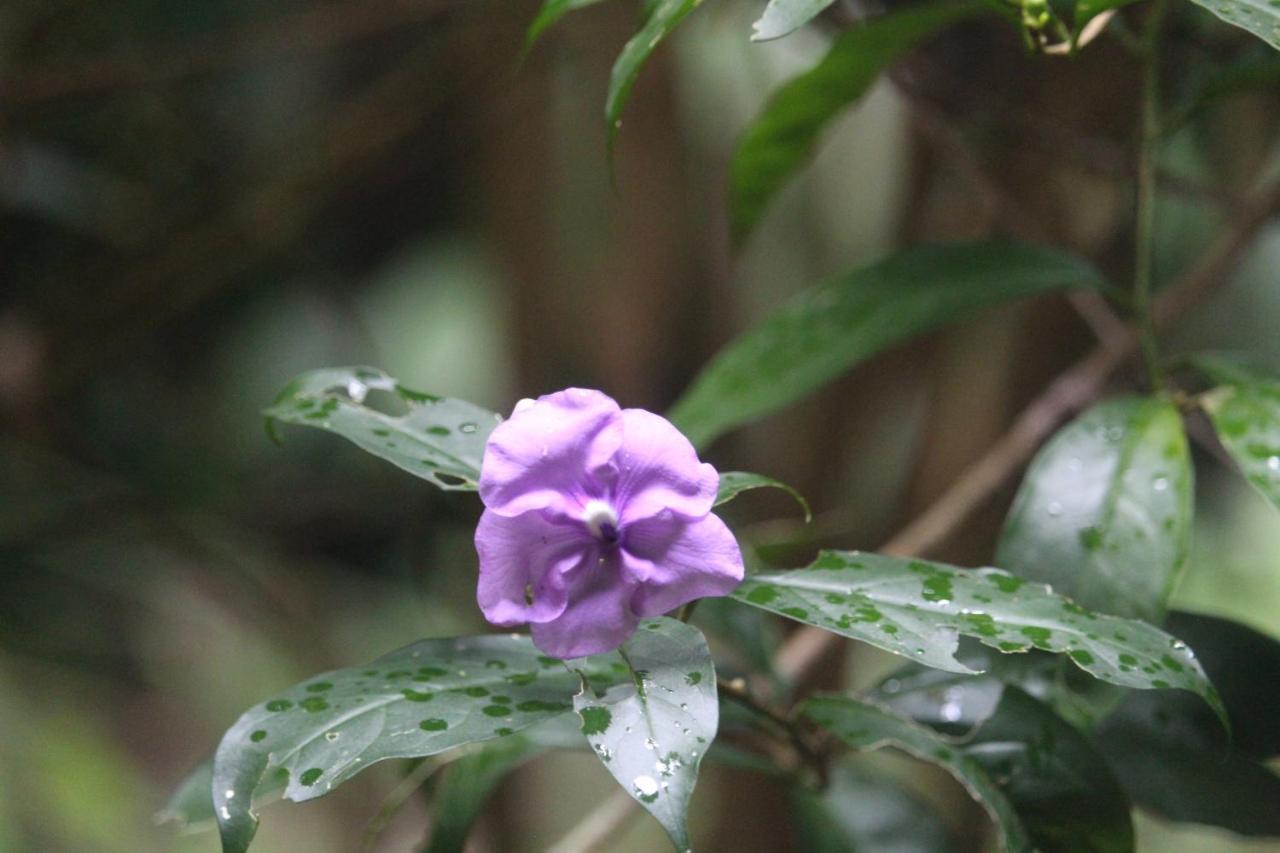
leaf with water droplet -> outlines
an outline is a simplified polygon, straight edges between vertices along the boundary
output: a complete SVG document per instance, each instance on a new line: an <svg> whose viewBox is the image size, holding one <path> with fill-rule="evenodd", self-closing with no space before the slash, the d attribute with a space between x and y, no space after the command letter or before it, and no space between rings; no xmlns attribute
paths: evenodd
<svg viewBox="0 0 1280 853"><path fill-rule="evenodd" d="M386 759L424 757L464 744L504 737L544 721L571 713L582 673L604 688L631 680L617 653L576 661L574 673L557 660L549 667L527 637L509 635L425 640L380 658L374 664L333 671L284 691L244 713L221 740L214 761L214 805L226 853L246 851L258 824L251 810L251 797L270 768L283 768L290 776L285 796L295 802L321 796L371 764Z"/></svg>
<svg viewBox="0 0 1280 853"><path fill-rule="evenodd" d="M804 716L829 731L854 750L871 750L891 745L944 769L959 781L989 813L999 833L1003 849L1012 853L1031 853L1031 842L1025 828L1012 805L981 764L962 749L960 744L879 705L842 696L819 695L808 700L800 707Z"/></svg>
<svg viewBox="0 0 1280 853"><path fill-rule="evenodd" d="M1202 397L1203 406L1213 423L1219 439L1250 483L1274 505L1280 509L1280 379L1270 377L1222 357L1204 356L1195 360L1196 366L1221 385Z"/></svg>
<svg viewBox="0 0 1280 853"><path fill-rule="evenodd" d="M994 568L962 569L934 562L859 552L823 551L810 567L789 571L757 573L748 577L732 596L738 600L793 619L800 610L808 615L799 620L913 659L922 664L953 672L974 672L955 656L960 635L967 636L1006 654L1037 649L1061 654L1075 651L1069 658L1081 669L1108 683L1143 689L1176 687L1200 694L1225 721L1219 698L1188 646L1148 623L1090 612L1048 588ZM1122 665L1121 654L1138 659L1139 667ZM766 602L755 591L766 587L772 590ZM873 620L865 617L867 607L875 610L881 618ZM1180 668L1169 667L1162 659L1170 655ZM838 595L842 603L832 604L828 595Z"/></svg>
<svg viewBox="0 0 1280 853"><path fill-rule="evenodd" d="M1169 595L1187 560L1192 522L1192 466L1181 417L1175 405L1163 399L1127 397L1102 402L1059 431L1038 454L1028 470L1004 526L994 562L1023 577L1048 583L1059 593L1092 610L1157 622L1163 618Z"/></svg>
<svg viewBox="0 0 1280 853"><path fill-rule="evenodd" d="M911 247L810 289L782 306L757 327L744 333L711 360L672 408L668 417L698 446L704 446L727 431L792 403L859 363L911 337L969 318L979 311L1020 298L1075 288L1105 288L1105 281L1089 264L1071 255L1016 243L992 241L977 243Z"/></svg>
<svg viewBox="0 0 1280 853"><path fill-rule="evenodd" d="M702 757L716 735L719 714L714 666L705 639L695 627L669 618L650 620L620 649L632 668L630 680L609 688L600 695L585 681L574 703L583 723L582 730L605 766L631 796L641 803L665 828L678 850L688 850L687 811Z"/></svg>
<svg viewBox="0 0 1280 853"><path fill-rule="evenodd" d="M313 370L292 380L264 413L270 431L279 422L315 427L341 435L367 451L447 490L474 490L477 486L484 448L489 434L500 421L499 415L461 400L443 398L410 389L380 370L363 366ZM374 406L385 402L389 412Z"/></svg>
<svg viewBox="0 0 1280 853"><path fill-rule="evenodd" d="M794 488L767 476L746 472L729 471L720 473L719 487L714 506L719 506L729 502L745 491L766 487L781 489L793 497L803 510L805 521L810 521L812 517L811 509L806 499Z"/></svg>

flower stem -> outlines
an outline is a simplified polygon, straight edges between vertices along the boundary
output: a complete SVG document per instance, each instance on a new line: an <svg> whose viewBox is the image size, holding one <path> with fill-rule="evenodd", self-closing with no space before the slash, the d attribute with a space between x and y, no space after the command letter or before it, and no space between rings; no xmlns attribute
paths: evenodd
<svg viewBox="0 0 1280 853"><path fill-rule="evenodd" d="M1137 178L1133 312L1139 335L1141 351L1151 385L1157 391L1164 386L1151 311L1154 239L1154 217L1157 189L1156 156L1160 133L1159 101L1160 97L1160 46L1167 9L1167 0L1154 0L1145 25L1142 43L1143 76L1141 95L1141 116Z"/></svg>

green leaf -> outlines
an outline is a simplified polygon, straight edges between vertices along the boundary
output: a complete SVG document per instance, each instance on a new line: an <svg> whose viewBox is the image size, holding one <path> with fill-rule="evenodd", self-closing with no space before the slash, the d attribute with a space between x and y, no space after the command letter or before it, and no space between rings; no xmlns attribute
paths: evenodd
<svg viewBox="0 0 1280 853"><path fill-rule="evenodd" d="M716 735L719 715L715 671L705 640L697 629L672 618L648 619L620 651L632 669L632 680L597 693L586 686L573 702L582 722L582 730L604 765L628 793L658 819L679 851L688 851L687 811L701 761Z"/></svg>
<svg viewBox="0 0 1280 853"><path fill-rule="evenodd" d="M832 4L835 0L770 0L763 14L753 25L752 41L761 42L780 38L789 34L803 26Z"/></svg>
<svg viewBox="0 0 1280 853"><path fill-rule="evenodd" d="M1205 669L1218 687L1232 722L1232 736L1229 741L1204 706L1182 693L1131 693L1116 711L1098 726L1095 737L1135 802L1169 819L1216 826L1247 835L1280 835L1280 812L1274 806L1280 799L1280 776L1266 764L1280 754L1280 704L1274 688L1280 681L1280 641L1227 619L1177 612L1170 614L1169 627L1196 646Z"/></svg>
<svg viewBox="0 0 1280 853"><path fill-rule="evenodd" d="M175 823L184 832L196 832L211 828L216 824L212 795L213 761L211 756L201 763L180 785L155 817L156 823ZM257 807L277 798L287 783L287 774L279 772L264 778L254 792L254 803Z"/></svg>
<svg viewBox="0 0 1280 853"><path fill-rule="evenodd" d="M1236 94L1252 91L1273 91L1280 86L1280 57L1268 46L1256 44L1256 49L1224 63L1214 63L1204 70L1203 78L1177 108L1170 111L1170 115L1162 122L1162 134L1167 137L1176 133L1203 110Z"/></svg>
<svg viewBox="0 0 1280 853"><path fill-rule="evenodd" d="M1211 12L1222 20L1252 33L1276 49L1280 49L1280 6L1274 4L1269 0L1192 0L1197 4Z"/></svg>
<svg viewBox="0 0 1280 853"><path fill-rule="evenodd" d="M621 115L642 67L659 43L668 36L685 17L701 4L702 0L659 0L647 17L641 29L627 42L612 69L606 101L606 122L609 148L611 152L621 123Z"/></svg>
<svg viewBox="0 0 1280 853"><path fill-rule="evenodd" d="M886 775L874 776L840 764L833 768L827 785L819 794L796 785L791 792L799 843L796 849L812 853L845 853L864 850L879 853L948 853L954 849L949 840L946 828L937 814L917 798Z"/></svg>
<svg viewBox="0 0 1280 853"><path fill-rule="evenodd" d="M226 853L246 851L258 824L248 802L268 768L283 768L289 775L285 797L298 802L321 796L369 765L385 759L424 757L467 743L502 737L571 710L580 679L559 661L541 655L526 636L507 635L424 640L380 658L367 666L338 670L318 676L274 696L244 713L221 740L214 762L214 804ZM577 665L592 678L612 683L625 668L617 654L590 658Z"/></svg>
<svg viewBox="0 0 1280 853"><path fill-rule="evenodd" d="M974 672L955 657L959 635L969 636L1001 652L1022 652L1034 648L1068 655L1080 668L1105 682L1142 689L1177 687L1202 696L1227 723L1217 694L1188 646L1147 623L1089 612L1041 585L996 569L960 569L936 563L866 553L825 551L810 567L793 571L760 573L748 577L733 595L737 600L912 658L925 665L953 672Z"/></svg>
<svg viewBox="0 0 1280 853"><path fill-rule="evenodd" d="M868 21L844 33L815 67L789 81L772 96L764 109L743 134L730 165L731 225L735 240L741 241L759 221L771 199L811 156L822 129L844 109L865 95L882 71L914 45L948 24L989 11L981 1L952 0L915 5ZM820 4L802 1L785 4L799 12ZM764 23L779 0L775 0L757 26ZM785 21L798 21L801 15L788 15Z"/></svg>
<svg viewBox="0 0 1280 853"><path fill-rule="evenodd" d="M840 696L816 696L802 704L802 713L814 722L832 732L851 748L865 750L894 746L944 769L957 779L990 814L999 833L1003 849L1015 853L1031 850L1030 840L1012 805L978 761L964 752L958 744L937 734L926 727L896 715L879 706Z"/></svg>
<svg viewBox="0 0 1280 853"><path fill-rule="evenodd" d="M463 850L471 825L484 806L486 798L507 774L543 751L545 747L521 732L483 745L452 763L445 772L444 780L435 793L430 841L424 853L450 853Z"/></svg>
<svg viewBox="0 0 1280 853"><path fill-rule="evenodd" d="M1046 853L1088 850L1103 853L1124 853L1135 848L1128 798L1104 757L1080 732L1052 711L1049 706L1016 687L1005 685L995 678L957 675L910 665L884 681L870 697L892 711L907 716L945 734L964 737L958 747L980 764L1010 801L1036 847Z"/></svg>
<svg viewBox="0 0 1280 853"><path fill-rule="evenodd" d="M853 366L902 341L969 317L982 309L1020 298L1065 289L1106 287L1098 272L1080 259L1047 249L998 241L978 243L912 247L797 296L756 327L729 344L696 378L690 388L675 404L669 416L696 445L704 446L724 432L798 400Z"/></svg>
<svg viewBox="0 0 1280 853"><path fill-rule="evenodd" d="M809 504L802 494L792 487L777 480L763 475L746 472L729 471L731 472L721 472L717 496L714 505L719 506L732 500L744 491L768 487L781 489L793 497L803 510L806 522L812 520L812 513Z"/></svg>
<svg viewBox="0 0 1280 853"><path fill-rule="evenodd" d="M409 389L382 371L365 367L317 369L295 378L264 413L270 429L275 421L320 428L343 436L361 448L447 490L475 490L487 437L502 418L494 413L461 400L442 398ZM390 413L372 407L376 395L406 411Z"/></svg>
<svg viewBox="0 0 1280 853"><path fill-rule="evenodd" d="M597 4L603 0L546 0L526 32L525 48L526 52L531 48L544 32L556 23L569 12Z"/></svg>
<svg viewBox="0 0 1280 853"><path fill-rule="evenodd" d="M1247 368L1217 357L1203 357L1195 362L1199 368L1221 385L1203 397L1203 406L1210 417L1220 440L1251 484L1280 509L1280 380L1263 376Z"/></svg>
<svg viewBox="0 0 1280 853"><path fill-rule="evenodd" d="M1044 582L1085 608L1158 623L1163 617L1170 594L1189 552L1192 521L1192 468L1181 416L1173 403L1158 399L1127 397L1098 404L1057 433L1035 458L1025 477L1006 522L994 562L1023 577Z"/></svg>

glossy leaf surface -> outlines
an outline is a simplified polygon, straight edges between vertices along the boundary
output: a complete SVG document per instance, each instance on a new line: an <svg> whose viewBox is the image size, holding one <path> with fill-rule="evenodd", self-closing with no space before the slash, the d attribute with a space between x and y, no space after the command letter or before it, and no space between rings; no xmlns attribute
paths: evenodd
<svg viewBox="0 0 1280 853"><path fill-rule="evenodd" d="M606 122L609 145L611 151L621 124L622 113L637 78L644 64L656 48L678 25L689 14L701 4L702 0L656 0L641 29L627 42L612 69L606 101Z"/></svg>
<svg viewBox="0 0 1280 853"><path fill-rule="evenodd" d="M1044 582L1088 609L1159 623L1188 554L1192 521L1192 468L1181 416L1172 402L1127 396L1097 405L1059 431L1037 455L1026 475L1010 512L996 554L996 564L1026 578Z"/></svg>
<svg viewBox="0 0 1280 853"><path fill-rule="evenodd" d="M733 595L737 600L912 658L925 665L954 672L973 672L955 657L960 634L1004 653L1037 649L1066 654L1079 668L1106 682L1141 689L1177 687L1197 693L1218 710L1221 703L1191 650L1182 642L1147 623L1089 612L1044 586L996 569L961 569L937 563L865 553L827 551L808 568L749 576Z"/></svg>
<svg viewBox="0 0 1280 853"><path fill-rule="evenodd" d="M862 23L842 35L815 67L785 84L772 97L741 138L731 163L730 186L731 226L736 239L743 239L761 218L771 199L810 158L824 128L842 111L862 97L888 65L920 41L950 23L988 11L984 3L949 0L943 3L918 4ZM774 0L757 26L757 39L763 25L780 35L793 30L827 4L797 0Z"/></svg>
<svg viewBox="0 0 1280 853"><path fill-rule="evenodd" d="M1280 49L1280 6L1268 0L1192 0L1196 3L1228 23L1250 32L1269 44L1273 48Z"/></svg>
<svg viewBox="0 0 1280 853"><path fill-rule="evenodd" d="M799 295L723 349L700 374L668 415L696 445L703 446L729 430L796 401L862 361L915 336L969 317L983 309L1024 297L1073 288L1102 288L1105 283L1090 265L1072 256L1037 247L1003 242L914 246Z"/></svg>
<svg viewBox="0 0 1280 853"><path fill-rule="evenodd" d="M946 770L957 779L989 813L999 832L1003 849L1015 853L1031 850L1030 838L1012 805L979 762L962 750L958 744L921 725L874 704L840 696L817 696L801 705L804 716L831 732L851 748L862 750L893 746Z"/></svg>
<svg viewBox="0 0 1280 853"><path fill-rule="evenodd" d="M834 0L770 0L762 15L753 25L752 40L759 42L780 38L793 32L806 24L834 2Z"/></svg>
<svg viewBox="0 0 1280 853"><path fill-rule="evenodd" d="M949 853L955 849L948 838L946 827L929 806L885 775L874 776L840 764L832 769L828 785L819 793L797 788L792 795L799 844L796 849L811 853L846 853L865 850L877 853Z"/></svg>
<svg viewBox="0 0 1280 853"><path fill-rule="evenodd" d="M1220 358L1203 358L1196 363L1221 386L1203 397L1203 405L1210 417L1220 440L1251 484L1280 509L1280 379L1265 376Z"/></svg>
<svg viewBox="0 0 1280 853"><path fill-rule="evenodd" d="M500 420L499 415L461 400L443 398L410 389L380 370L362 367L320 369L306 373L293 380L264 413L270 426L276 421L324 429L342 436L365 450L445 489L472 490L476 489L486 440ZM406 411L389 414L370 405L374 393L386 394L388 400Z"/></svg>
<svg viewBox="0 0 1280 853"><path fill-rule="evenodd" d="M690 849L686 815L702 759L716 736L719 718L715 670L705 640L696 628L670 618L643 621L639 630L620 650L631 668L628 680L598 693L588 686L573 702L582 722L582 730L601 761L622 787L661 823L679 852Z"/></svg>
<svg viewBox="0 0 1280 853"><path fill-rule="evenodd" d="M369 765L383 759L420 757L435 754L460 745L502 737L569 711L581 680L560 661L541 655L526 636L485 636L421 641L361 667L332 671L283 691L247 711L224 736L215 756L213 785L215 809L226 852L246 850L257 827L248 801L269 768L281 767L290 774L284 796L298 802L321 796ZM609 683L621 661L615 653L578 662L591 677Z"/></svg>

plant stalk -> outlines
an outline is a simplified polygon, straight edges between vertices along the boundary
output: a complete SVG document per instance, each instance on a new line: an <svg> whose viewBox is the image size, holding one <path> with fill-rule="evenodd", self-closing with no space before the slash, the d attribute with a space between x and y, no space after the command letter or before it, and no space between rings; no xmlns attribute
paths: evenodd
<svg viewBox="0 0 1280 853"><path fill-rule="evenodd" d="M1141 108L1139 150L1136 193L1135 252L1133 291L1133 311L1142 355L1151 385L1157 392L1165 386L1159 358L1152 314L1152 290L1154 243L1154 219L1157 190L1156 158L1160 132L1160 88L1161 42L1167 10L1167 0L1154 0L1143 31Z"/></svg>

